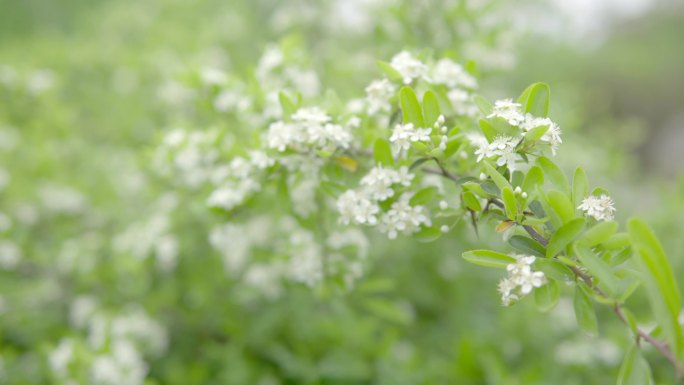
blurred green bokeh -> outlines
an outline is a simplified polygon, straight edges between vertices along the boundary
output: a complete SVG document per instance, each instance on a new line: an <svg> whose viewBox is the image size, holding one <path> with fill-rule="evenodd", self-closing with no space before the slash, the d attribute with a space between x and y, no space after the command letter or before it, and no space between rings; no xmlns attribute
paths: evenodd
<svg viewBox="0 0 684 385"><path fill-rule="evenodd" d="M569 171L580 164L598 183L614 192L620 219L638 213L654 224L676 269L680 285L684 285L684 241L680 232L684 210L684 91L684 7L659 2L638 17L611 24L603 42L590 47L555 36L513 28L513 20L503 17L484 24L476 21L484 14L506 14L518 6L491 1L472 14L458 1L353 1L352 12L369 13L351 27L333 28L349 11L337 1L213 0L200 1L2 0L0 6L0 169L6 171L8 182L0 191L0 210L13 224L0 233L0 243L12 242L21 252L20 262L0 268L0 384L99 383L88 377L94 352L88 347L97 325L77 326L71 318L76 297L91 296L109 317L125 315L135 304L165 331L162 351L143 351L147 384L613 384L630 335L608 310L600 313L600 337L590 337L577 330L570 300L562 301L551 313L539 314L530 302L503 309L495 288L499 275L463 263L459 255L465 250L501 241L497 233L481 229L479 239L465 223L456 236L433 244L371 238L371 266L352 292L342 293L319 292L293 284L277 299L255 298L225 272L220 253L207 242L210 228L223 220L206 209L202 198L153 172L152 157L162 135L174 127L200 131L213 128L247 138L262 127L240 127L237 120L213 110L200 95L189 103L172 103L178 83L191 88L202 68L216 68L246 80L270 43L292 48L296 61L319 74L322 90L335 89L343 98L362 97L365 85L380 74L374 59L386 60L401 49L424 50L478 62L483 94L493 98L517 95L529 82L546 81L553 88L552 115L565 132L558 160ZM172 272L159 272L151 258L138 258L133 251L117 248L114 241L127 232L144 237L147 223L162 216L164 232L178 241L178 264ZM69 370L76 382L65 382L48 358L65 337L78 347ZM671 367L652 350L645 350L659 384L672 383ZM638 297L631 300L638 310L647 300ZM536 1L524 1L525 9L539 6ZM536 23L520 12L524 25ZM638 321L649 325L645 310Z"/></svg>

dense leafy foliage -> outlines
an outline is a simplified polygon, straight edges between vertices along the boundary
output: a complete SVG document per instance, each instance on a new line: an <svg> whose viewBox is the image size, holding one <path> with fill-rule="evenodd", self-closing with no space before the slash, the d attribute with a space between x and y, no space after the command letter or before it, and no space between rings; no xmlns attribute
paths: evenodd
<svg viewBox="0 0 684 385"><path fill-rule="evenodd" d="M631 217L630 201L620 191L636 187L611 184L611 192L588 181L609 179L600 165L573 162L590 149L611 158L614 148L584 140L557 118L572 109L551 99L551 86L536 82L522 91L488 83L493 75L506 78L515 53L506 4L464 1L341 1L321 2L252 0L186 2L162 1L102 3L88 8L74 1L70 22L17 25L23 36L0 47L0 384L204 384L497 384L672 383L684 371L684 341L677 271L647 221L662 229L672 222L672 211L646 220ZM684 212L677 193L659 195L674 211ZM12 6L17 18L33 9L25 4ZM491 96L518 91L518 98L496 100ZM672 238L665 230L664 245L671 252Z"/></svg>

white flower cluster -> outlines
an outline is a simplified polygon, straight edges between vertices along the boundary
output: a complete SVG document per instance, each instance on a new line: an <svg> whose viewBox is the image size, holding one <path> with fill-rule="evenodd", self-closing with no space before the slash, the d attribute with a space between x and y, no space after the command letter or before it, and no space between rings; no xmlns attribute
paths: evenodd
<svg viewBox="0 0 684 385"><path fill-rule="evenodd" d="M402 77L403 84L410 84L413 80L422 79L426 77L428 73L428 66L419 60L414 58L412 54L406 51L402 51L391 58L390 64Z"/></svg>
<svg viewBox="0 0 684 385"><path fill-rule="evenodd" d="M348 190L339 196L337 202L337 208L340 215L339 221L343 224L353 224L379 225L380 232L387 233L390 239L396 238L399 233L410 235L418 231L422 225L430 226L431 222L427 214L427 208L419 205L413 206L409 204L411 193L404 193L393 203L387 212L382 213L378 202L385 201L395 195L394 185L410 186L414 177L405 166L397 170L377 166L372 169L361 179L360 188Z"/></svg>
<svg viewBox="0 0 684 385"><path fill-rule="evenodd" d="M475 155L477 155L477 162L479 162L486 158L496 158L496 165L499 166L507 165L511 171L515 170L517 161L523 159L516 151L516 147L519 141L509 136L499 136L490 143L485 142L479 142L479 148L475 150Z"/></svg>
<svg viewBox="0 0 684 385"><path fill-rule="evenodd" d="M415 80L421 80L438 85L443 85L447 87L447 97L451 103L454 112L459 115L473 117L477 115L479 111L472 99L472 91L478 88L477 80L471 75L459 64L445 57L434 63L431 67L412 56L408 51L402 51L391 59L390 64L400 75L404 84L409 84ZM368 113L372 115L378 112L386 112L390 110L389 98L393 95L396 89L388 79L373 81L366 90L367 94Z"/></svg>
<svg viewBox="0 0 684 385"><path fill-rule="evenodd" d="M497 137L489 143L473 136L469 138L473 146L477 147L475 153L478 163L486 158L495 158L497 166L507 165L511 171L515 170L517 162L523 159L521 155L517 152L517 146L528 132L539 127L547 127L545 133L540 137L539 141L548 145L554 156L562 141L560 127L550 119L546 118L536 117L528 113L524 115L521 103L517 103L510 99L496 101L493 107L493 111L486 118L499 118L505 120L509 125L520 128L520 136L515 137L511 136L501 135Z"/></svg>
<svg viewBox="0 0 684 385"><path fill-rule="evenodd" d="M21 250L14 241L2 239L0 242L0 269L10 270L15 268L18 264L22 258Z"/></svg>
<svg viewBox="0 0 684 385"><path fill-rule="evenodd" d="M257 79L262 87L268 87L264 91L277 101L278 97L278 91L289 88L299 92L306 97L312 97L318 95L320 91L320 82L315 72L303 69L287 60L285 53L278 46L272 45L265 50L260 59L255 72ZM279 115L269 114L272 118Z"/></svg>
<svg viewBox="0 0 684 385"><path fill-rule="evenodd" d="M207 200L207 204L211 207L220 208L227 210L231 210L245 201L248 197L261 189L261 185L257 178L257 173L270 167L275 164L275 160L271 158L265 153L260 151L255 150L249 152L249 159L238 156L234 158L226 165L217 166L212 169L211 180L216 188L210 195Z"/></svg>
<svg viewBox="0 0 684 385"><path fill-rule="evenodd" d="M41 186L38 192L43 207L48 211L58 214L78 214L84 212L87 207L87 199L85 195L76 189L66 186L57 185L49 183Z"/></svg>
<svg viewBox="0 0 684 385"><path fill-rule="evenodd" d="M289 148L299 152L309 149L332 152L338 148L348 148L352 140L352 136L349 127L331 123L331 117L324 111L316 107L310 108L300 108L291 117L293 122L277 121L269 126L267 137L267 144L269 148L282 152Z"/></svg>
<svg viewBox="0 0 684 385"><path fill-rule="evenodd" d="M591 195L584 199L578 207L578 209L583 210L585 214L594 218L597 220L610 220L614 219L614 214L616 210L613 201L608 195L603 194L599 196Z"/></svg>
<svg viewBox="0 0 684 385"><path fill-rule="evenodd" d="M545 118L535 117L529 113L525 115L525 119L519 126L524 131L523 135L527 132L538 127L542 127L544 126L548 127L546 132L542 136L540 140L549 144L553 153L554 157L558 148L562 142L561 135L561 131L558 125L549 118Z"/></svg>
<svg viewBox="0 0 684 385"><path fill-rule="evenodd" d="M269 216L261 216L242 224L229 223L215 227L211 232L210 239L211 245L222 254L226 271L230 276L239 279L261 297L272 298L278 297L282 290L282 281L286 279L315 287L328 275L341 275L349 288L363 271L361 264L368 252L368 241L362 233L355 229L331 233L328 239L322 241L316 238L314 233L300 226L294 218L286 217L274 222ZM260 261L256 256L260 253L286 255L290 257L284 260ZM332 260L344 261L344 264L329 262ZM324 242L328 247L322 247L320 242ZM324 264L326 258L329 263Z"/></svg>
<svg viewBox="0 0 684 385"><path fill-rule="evenodd" d="M517 261L507 266L508 276L499 282L499 291L502 297L502 302L506 307L528 294L535 288L540 287L546 283L546 278L543 272L539 271L532 271L532 265L536 259L534 256L514 255Z"/></svg>
<svg viewBox="0 0 684 385"><path fill-rule="evenodd" d="M400 184L408 187L415 176L409 172L407 167L402 167L398 170L378 166L373 168L361 179L360 183L362 187L362 191L373 200L383 201L393 196L394 192L391 185Z"/></svg>
<svg viewBox="0 0 684 385"><path fill-rule="evenodd" d="M197 188L209 180L219 157L220 148L227 143L221 143L218 131L214 130L188 132L182 129L175 129L168 132L164 137L162 144L157 149L153 161L155 170L161 174L177 181L191 188Z"/></svg>
<svg viewBox="0 0 684 385"><path fill-rule="evenodd" d="M92 297L82 296L73 301L70 311L70 319L73 327L87 329L87 338L84 342L76 338L63 338L48 355L48 363L53 375L62 383L76 383L76 379L82 377L78 368L86 369L89 382L96 385L107 385L122 384L143 385L148 372L148 366L143 357L144 352L158 357L166 350L168 343L166 331L160 324L152 319L138 306L127 307L117 314L112 316L108 312L98 308L97 302Z"/></svg>
<svg viewBox="0 0 684 385"><path fill-rule="evenodd" d="M518 126L524 121L525 117L522 111L522 107L520 103L512 102L514 101L511 99L496 100L492 112L486 118L493 118L497 117L506 120L510 125L514 126Z"/></svg>
<svg viewBox="0 0 684 385"><path fill-rule="evenodd" d="M404 193L396 202L392 203L390 210L385 213L381 219L379 227L380 231L387 234L390 239L395 239L399 233L406 235L410 235L420 230L421 225L430 226L431 221L427 214L426 208L420 205L412 206L408 203L411 197L411 193Z"/></svg>
<svg viewBox="0 0 684 385"><path fill-rule="evenodd" d="M9 89L22 89L31 94L37 96L55 87L57 80L55 73L49 69L39 69L33 70L26 74L18 74L16 68L6 65L2 65L0 68L0 86L3 86Z"/></svg>
<svg viewBox="0 0 684 385"><path fill-rule="evenodd" d="M412 122L405 124L397 124L395 127L389 140L394 146L394 151L399 152L408 150L413 142L429 142L432 131L432 128L425 128L415 127Z"/></svg>
<svg viewBox="0 0 684 385"><path fill-rule="evenodd" d="M122 233L114 237L113 242L114 250L123 253L128 253L138 260L144 260L154 254L156 267L163 272L168 272L174 270L177 264L179 251L178 239L171 233L171 220L170 213L177 207L178 201L175 195L169 194L164 196L156 203L153 214L146 220L132 224Z"/></svg>
<svg viewBox="0 0 684 385"><path fill-rule="evenodd" d="M433 83L446 85L450 88L455 88L476 89L478 85L476 79L471 75L459 64L447 58L439 60L432 69L432 74L431 79Z"/></svg>
<svg viewBox="0 0 684 385"><path fill-rule="evenodd" d="M365 89L366 94L367 112L368 114L373 115L379 112L389 112L391 109L390 98L396 93L397 88L389 79L373 80Z"/></svg>

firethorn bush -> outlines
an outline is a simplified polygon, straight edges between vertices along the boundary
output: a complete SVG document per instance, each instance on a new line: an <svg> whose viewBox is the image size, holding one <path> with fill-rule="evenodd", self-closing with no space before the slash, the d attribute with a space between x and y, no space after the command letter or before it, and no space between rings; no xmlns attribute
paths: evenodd
<svg viewBox="0 0 684 385"><path fill-rule="evenodd" d="M579 126L598 127L552 83L536 82L521 90L510 79L525 32L511 26L511 6L499 1L336 1L322 2L251 0L186 2L155 0L147 2L102 2L86 6L74 0L63 8L45 7L64 18L40 27L45 15L26 5L11 5L14 17L28 17L23 27L8 19L0 55L0 384L507 384L671 384L684 377L684 340L676 225L684 212L681 187L661 188L662 181L642 177L620 145L626 142L618 119L603 121L611 131L609 143ZM633 194L648 184L659 209L647 211ZM633 174L634 179L619 179L607 165Z"/></svg>

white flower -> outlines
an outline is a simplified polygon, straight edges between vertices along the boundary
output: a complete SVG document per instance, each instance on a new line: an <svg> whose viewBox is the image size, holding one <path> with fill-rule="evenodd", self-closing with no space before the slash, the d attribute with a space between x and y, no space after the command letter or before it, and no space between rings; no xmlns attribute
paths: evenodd
<svg viewBox="0 0 684 385"><path fill-rule="evenodd" d="M311 287L315 286L323 280L324 276L324 272L323 257L321 248L314 238L313 234L308 231L300 229L292 233L290 237L291 251L292 256L289 262L288 275L292 280L303 283Z"/></svg>
<svg viewBox="0 0 684 385"><path fill-rule="evenodd" d="M74 344L72 339L68 338L62 338L57 346L49 353L48 360L51 369L53 373L60 377L66 377L69 373L69 364L72 360L74 353Z"/></svg>
<svg viewBox="0 0 684 385"><path fill-rule="evenodd" d="M373 168L361 179L360 183L363 187L363 192L372 199L382 201L394 195L394 190L390 187L394 184L401 184L405 186L409 186L415 175L409 172L408 167L404 166L397 170L387 168L383 168L381 165Z"/></svg>
<svg viewBox="0 0 684 385"><path fill-rule="evenodd" d="M331 121L330 116L324 111L317 107L312 107L310 108L300 108L292 115L292 119L297 122L301 123L305 125L319 125L327 123Z"/></svg>
<svg viewBox="0 0 684 385"><path fill-rule="evenodd" d="M396 91L396 86L386 79L372 81L366 88L366 98L368 113L372 115L378 112L387 112L391 110L391 105L388 100L393 96Z"/></svg>
<svg viewBox="0 0 684 385"><path fill-rule="evenodd" d="M387 233L390 239L395 239L399 233L409 235L418 231L421 225L431 226L431 222L426 213L425 206L411 206L409 202L411 194L405 193L399 199L391 205L390 210L385 213L381 220L379 230L384 233Z"/></svg>
<svg viewBox="0 0 684 385"><path fill-rule="evenodd" d="M289 123L278 121L271 124L267 134L267 144L269 148L274 148L282 152L288 147L301 150L304 147L311 147L317 150L334 151L336 147L347 148L352 141L352 137L348 127L344 127L340 125L331 123L331 117L324 111L316 107L310 108L301 108L292 115L293 122Z"/></svg>
<svg viewBox="0 0 684 385"><path fill-rule="evenodd" d="M207 203L210 207L222 208L226 210L231 210L235 207L243 203L247 199L248 195L258 191L260 187L259 183L251 179L245 179L236 183L227 185L214 190L208 198Z"/></svg>
<svg viewBox="0 0 684 385"><path fill-rule="evenodd" d="M520 298L512 292L516 288L516 284L509 278L505 278L499 282L498 289L502 297L502 302L504 306L509 306Z"/></svg>
<svg viewBox="0 0 684 385"><path fill-rule="evenodd" d="M508 136L499 136L490 143L482 142L478 143L479 147L475 152L477 156L477 162L481 161L485 158L493 158L497 157L496 162L497 166L507 165L511 171L516 168L516 163L521 157L515 150L517 144L517 140Z"/></svg>
<svg viewBox="0 0 684 385"><path fill-rule="evenodd" d="M364 187L364 191L373 199L382 201L394 195L394 192L391 186L395 181L397 177L396 175L396 171L391 169L386 169L381 166L377 166L372 169L361 179L360 184Z"/></svg>
<svg viewBox="0 0 684 385"><path fill-rule="evenodd" d="M397 124L394 129L390 138L390 142L394 144L395 148L399 151L406 150L410 148L412 142L425 142L430 141L430 135L432 131L432 128L415 128L411 122L406 124Z"/></svg>
<svg viewBox="0 0 684 385"><path fill-rule="evenodd" d="M469 89L477 88L477 83L474 77L465 71L461 65L449 59L445 58L438 61L435 65L432 72L432 82L440 84L445 84L450 88L461 87Z"/></svg>
<svg viewBox="0 0 684 385"><path fill-rule="evenodd" d="M5 269L13 269L18 264L22 257L21 255L21 251L17 245L13 242L9 240L0 240L0 268Z"/></svg>
<svg viewBox="0 0 684 385"><path fill-rule="evenodd" d="M559 146L562 142L561 136L561 131L557 124L548 118L535 117L530 114L526 114L524 122L521 122L519 127L526 132L541 126L548 126L548 130L541 136L540 140L549 144L551 149L554 156Z"/></svg>
<svg viewBox="0 0 684 385"><path fill-rule="evenodd" d="M265 152L257 150L250 150L249 153L249 159L252 165L260 169L265 169L274 165L275 164L275 160L267 155Z"/></svg>
<svg viewBox="0 0 684 385"><path fill-rule="evenodd" d="M297 142L296 137L297 132L296 131L294 125L281 121L276 121L269 126L267 137L267 144L269 148L274 148L281 152L285 151L288 146L295 142Z"/></svg>
<svg viewBox="0 0 684 385"><path fill-rule="evenodd" d="M546 282L544 273L540 271L530 272L520 275L519 279L519 283L521 290L521 294L525 295L529 294L533 289L540 287Z"/></svg>
<svg viewBox="0 0 684 385"><path fill-rule="evenodd" d="M525 119L525 117L522 113L521 104L513 102L512 99L505 99L496 101L494 106L493 111L487 118L499 117L505 119L510 125L517 126L522 123Z"/></svg>
<svg viewBox="0 0 684 385"><path fill-rule="evenodd" d="M607 195L603 194L598 196L591 195L584 199L578 208L584 211L586 215L593 217L597 220L613 220L616 209L615 209L613 200Z"/></svg>
<svg viewBox="0 0 684 385"><path fill-rule="evenodd" d="M212 86L225 84L227 81L227 75L224 71L214 68L205 68L201 70L200 75L201 81L206 85Z"/></svg>
<svg viewBox="0 0 684 385"><path fill-rule="evenodd" d="M376 225L378 220L377 215L380 210L377 204L373 202L364 195L354 190L348 190L339 197L336 204L338 211L340 214L340 222L343 224L348 224L350 223Z"/></svg>
<svg viewBox="0 0 684 385"><path fill-rule="evenodd" d="M451 103L452 106L456 114L471 117L477 116L479 112L478 108L472 100L471 96L468 92L461 89L452 89L447 93L447 97Z"/></svg>
<svg viewBox="0 0 684 385"><path fill-rule="evenodd" d="M425 64L414 58L408 51L402 51L394 56L391 60L390 64L402 77L403 82L407 84L411 83L415 79L424 78L427 74L428 68Z"/></svg>
<svg viewBox="0 0 684 385"><path fill-rule="evenodd" d="M404 186L408 186L410 185L412 180L414 179L415 175L409 172L409 168L406 166L402 166L397 172L395 183L398 183L403 185Z"/></svg>
<svg viewBox="0 0 684 385"><path fill-rule="evenodd" d="M498 289L502 297L502 302L504 306L508 306L522 297L530 293L535 288L540 287L546 283L546 278L543 272L532 270L532 265L536 259L534 256L514 255L516 262L507 266L508 277L501 280Z"/></svg>

